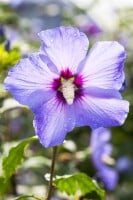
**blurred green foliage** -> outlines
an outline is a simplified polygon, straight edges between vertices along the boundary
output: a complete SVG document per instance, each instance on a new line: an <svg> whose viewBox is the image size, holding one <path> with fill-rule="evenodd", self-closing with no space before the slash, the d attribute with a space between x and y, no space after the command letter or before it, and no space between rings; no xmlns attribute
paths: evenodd
<svg viewBox="0 0 133 200"><path fill-rule="evenodd" d="M4 44L1 44L0 47L0 68L1 72L0 77L0 82L2 82L7 73L7 72L11 66L13 66L20 60L21 56L21 54L19 48L17 47L12 48L10 51L6 51Z"/></svg>
<svg viewBox="0 0 133 200"><path fill-rule="evenodd" d="M7 5L9 4L4 4L0 3L0 24L16 25L17 25L18 16L17 15L14 11L10 6Z"/></svg>

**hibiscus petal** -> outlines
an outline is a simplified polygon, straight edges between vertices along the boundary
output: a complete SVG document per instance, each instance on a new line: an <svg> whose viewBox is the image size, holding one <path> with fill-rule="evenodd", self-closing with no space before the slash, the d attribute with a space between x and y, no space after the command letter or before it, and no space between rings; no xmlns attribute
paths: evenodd
<svg viewBox="0 0 133 200"><path fill-rule="evenodd" d="M54 77L58 77L53 73L52 73L44 63L40 60L38 55L36 54L34 55L33 55L29 58L22 59L17 65L10 70L7 77L4 82L5 86L5 88L11 92L16 100L20 103L28 106L32 109L34 110L35 109L43 103L47 101L51 98L53 97L54 93L51 88L50 84ZM37 60L37 62L34 61Z"/></svg>
<svg viewBox="0 0 133 200"><path fill-rule="evenodd" d="M94 96L95 97L99 97L99 98L103 97L104 98L108 98L106 99L111 98L122 99L122 97L119 91L112 89L105 89L94 87L89 87L84 89L84 93L85 93L92 97Z"/></svg>
<svg viewBox="0 0 133 200"><path fill-rule="evenodd" d="M109 95L109 97L101 95L101 97L96 95L97 96L92 96L88 93L79 100L78 99L75 103L75 107L77 108L77 125L79 126L83 126L87 125L91 127L91 128L108 127L122 125L124 122L127 116L129 109L129 104L127 101L116 98L116 96L115 94Z"/></svg>
<svg viewBox="0 0 133 200"><path fill-rule="evenodd" d="M69 68L73 70L73 72L76 72L76 70L79 64L84 58L86 55L88 49L88 45L89 45L88 39L84 33L80 32L79 31L77 28L65 27L59 27L61 28L57 28L43 31L38 34L42 41L42 53L44 53L49 59L47 60L51 60L56 67L57 67L58 71L64 70L67 68Z"/></svg>
<svg viewBox="0 0 133 200"><path fill-rule="evenodd" d="M97 171L98 171L97 176L104 184L106 188L110 190L114 189L118 181L118 174L114 168L107 165L111 158L109 157L112 151L112 146L109 142L109 141L111 137L111 133L108 129L101 127L93 130L92 129L90 145L91 149L91 157L95 167Z"/></svg>
<svg viewBox="0 0 133 200"><path fill-rule="evenodd" d="M111 134L110 130L106 129L107 128L99 127L101 128L94 129L92 130L91 137L90 145L93 151L95 151L100 148L104 147L106 143L110 140L111 136Z"/></svg>
<svg viewBox="0 0 133 200"><path fill-rule="evenodd" d="M98 87L106 89L117 89L119 90L122 86L123 81L124 83L124 76L123 67L124 61L126 57L124 49L119 43L114 41L115 42L98 42L94 45L85 61L84 67L83 67L79 69L83 75L84 79L84 87Z"/></svg>
<svg viewBox="0 0 133 200"><path fill-rule="evenodd" d="M55 96L54 98L53 98L42 106L43 107L40 107L35 114L34 123L33 122L34 126L37 136L38 135L40 142L45 148L55 146L61 144L62 144L67 133L72 130L75 126L75 118L72 106L69 106L59 103Z"/></svg>
<svg viewBox="0 0 133 200"><path fill-rule="evenodd" d="M100 179L101 179L105 186L108 190L113 190L116 186L118 182L118 174L116 170L110 167L106 166L105 166L99 171L98 175Z"/></svg>
<svg viewBox="0 0 133 200"><path fill-rule="evenodd" d="M108 143L99 143L101 142L97 140L97 147L96 145L95 150L93 146L91 146L91 153L92 153L91 157L93 161L93 162L98 170L99 169L100 169L104 167L104 165L105 167L107 163L105 162L111 154L112 150L112 145Z"/></svg>

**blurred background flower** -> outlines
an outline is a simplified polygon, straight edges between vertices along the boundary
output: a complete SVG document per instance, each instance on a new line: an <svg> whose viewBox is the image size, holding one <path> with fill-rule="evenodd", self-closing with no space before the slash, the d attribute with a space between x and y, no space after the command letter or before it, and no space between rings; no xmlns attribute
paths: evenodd
<svg viewBox="0 0 133 200"><path fill-rule="evenodd" d="M112 147L111 143L109 143L111 138L111 133L108 129L102 128L97 128L99 129L94 129L91 134L90 145L91 154L92 160L97 171L96 176L96 178L100 180L104 185L104 187L108 189L109 190L114 190L118 182L118 174L116 169L115 168L114 163L115 165L115 161L112 157L111 159Z"/></svg>

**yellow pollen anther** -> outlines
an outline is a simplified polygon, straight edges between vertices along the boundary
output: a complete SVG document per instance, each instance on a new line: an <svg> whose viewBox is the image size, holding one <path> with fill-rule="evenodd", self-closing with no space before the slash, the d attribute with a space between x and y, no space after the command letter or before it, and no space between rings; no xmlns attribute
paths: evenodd
<svg viewBox="0 0 133 200"><path fill-rule="evenodd" d="M61 82L62 84L65 80L62 76L61 78Z"/></svg>
<svg viewBox="0 0 133 200"><path fill-rule="evenodd" d="M70 77L69 79L72 83L74 81L75 77Z"/></svg>

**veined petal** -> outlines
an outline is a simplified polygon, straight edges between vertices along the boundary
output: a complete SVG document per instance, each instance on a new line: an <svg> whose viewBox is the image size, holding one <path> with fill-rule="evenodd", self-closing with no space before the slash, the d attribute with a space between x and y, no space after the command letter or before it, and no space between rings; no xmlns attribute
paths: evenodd
<svg viewBox="0 0 133 200"><path fill-rule="evenodd" d="M57 99L55 97L46 103L35 112L34 125L35 130L39 138L40 142L45 148L55 146L61 144L62 144L67 133L72 130L75 126L75 118L72 106L69 106L59 103Z"/></svg>
<svg viewBox="0 0 133 200"><path fill-rule="evenodd" d="M5 88L11 92L16 100L20 103L28 106L32 109L34 110L35 109L43 103L47 101L54 96L54 91L52 91L50 84L53 79L53 78L58 77L54 73L50 71L46 65L40 60L38 55L34 53L31 57L23 59L14 67L10 70L7 77L4 82Z"/></svg>
<svg viewBox="0 0 133 200"><path fill-rule="evenodd" d="M43 31L38 34L40 38L42 41L42 53L44 53L49 59L47 60L51 60L53 64L57 67L58 71L64 70L67 68L73 69L71 70L74 72L76 72L79 64L84 58L86 55L88 49L88 45L89 45L88 39L84 33L80 32L79 31L77 28L67 27L58 27L60 28L51 29Z"/></svg>
<svg viewBox="0 0 133 200"><path fill-rule="evenodd" d="M129 104L127 101L119 99L120 98L117 99L115 94L109 95L109 97L105 97L101 95L101 97L96 95L97 96L92 96L88 93L83 96L82 99L78 100L75 103L76 108L77 106L77 122L78 126L83 126L87 125L91 127L91 128L108 127L122 125L124 122L127 116L129 109Z"/></svg>
<svg viewBox="0 0 133 200"><path fill-rule="evenodd" d="M84 89L84 93L88 94L89 96L94 97L92 96L102 98L102 97L104 98L108 98L106 99L111 98L122 99L122 97L119 91L112 89L105 89L94 87L89 87Z"/></svg>
<svg viewBox="0 0 133 200"><path fill-rule="evenodd" d="M107 89L115 89L119 90L122 86L122 84L124 81L124 74L123 70L124 62L126 57L124 49L119 43L114 41L115 42L98 42L94 45L86 59L85 63L83 67L79 69L81 74L83 74L84 80L84 87L97 87Z"/></svg>

